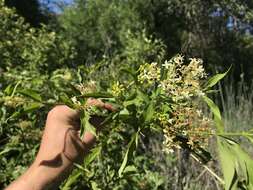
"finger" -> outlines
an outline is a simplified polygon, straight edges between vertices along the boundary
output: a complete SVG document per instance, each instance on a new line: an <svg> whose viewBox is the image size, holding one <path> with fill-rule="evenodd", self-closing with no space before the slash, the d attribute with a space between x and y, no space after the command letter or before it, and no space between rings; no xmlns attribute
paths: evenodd
<svg viewBox="0 0 253 190"><path fill-rule="evenodd" d="M88 106L94 106L106 109L112 111L116 111L116 110L112 105L108 103L104 103L102 100L91 98L89 98L86 103Z"/></svg>
<svg viewBox="0 0 253 190"><path fill-rule="evenodd" d="M96 141L96 137L91 133L89 132L85 132L85 134L83 136L82 141L85 145L85 147L89 149L93 146Z"/></svg>
<svg viewBox="0 0 253 190"><path fill-rule="evenodd" d="M52 109L49 112L47 118L47 123L56 123L54 122L56 121L62 124L61 126L69 125L77 129L79 128L80 124L79 120L80 116L80 113L77 111L65 105L60 105L56 106ZM53 125L55 124L51 124Z"/></svg>
<svg viewBox="0 0 253 190"><path fill-rule="evenodd" d="M115 109L111 104L107 103L104 103L104 108L111 111L115 112L116 111L116 107Z"/></svg>

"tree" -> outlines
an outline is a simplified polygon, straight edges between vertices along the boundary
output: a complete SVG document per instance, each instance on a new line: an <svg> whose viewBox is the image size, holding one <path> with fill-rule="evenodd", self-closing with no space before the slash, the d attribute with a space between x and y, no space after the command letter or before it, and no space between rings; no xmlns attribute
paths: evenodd
<svg viewBox="0 0 253 190"><path fill-rule="evenodd" d="M42 9L40 2L37 0L28 0L30 1L24 0L5 0L5 4L9 7L11 8L15 8L17 12L20 16L24 17L26 22L27 22L33 26L37 26L36 27L43 23L46 24L50 18L49 13Z"/></svg>

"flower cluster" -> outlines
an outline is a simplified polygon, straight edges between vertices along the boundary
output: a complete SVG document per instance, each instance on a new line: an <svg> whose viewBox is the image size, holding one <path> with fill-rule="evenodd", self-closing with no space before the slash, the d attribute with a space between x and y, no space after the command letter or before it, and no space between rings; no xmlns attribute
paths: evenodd
<svg viewBox="0 0 253 190"><path fill-rule="evenodd" d="M158 64L153 62L154 63L149 64L147 63L140 66L139 70L138 81L143 84L144 83L152 84L153 83L156 81L159 81L160 77L160 68Z"/></svg>
<svg viewBox="0 0 253 190"><path fill-rule="evenodd" d="M81 94L92 93L97 91L97 85L95 81L90 81L85 84L80 84L75 86L80 92Z"/></svg>
<svg viewBox="0 0 253 190"><path fill-rule="evenodd" d="M124 85L119 83L118 81L116 82L112 85L112 86L110 91L113 95L117 97L121 95L121 94L125 89Z"/></svg>
<svg viewBox="0 0 253 190"><path fill-rule="evenodd" d="M17 96L12 96L14 97L10 96L4 96L6 97L2 97L0 100L1 103L2 101L4 106L5 104L5 106L15 108L25 103L25 99L21 97Z"/></svg>
<svg viewBox="0 0 253 190"><path fill-rule="evenodd" d="M203 67L203 63L201 59L191 58L189 64L184 64L184 57L181 55L177 55L169 61L167 61L162 65L165 69L167 73L165 79L161 81L159 85L163 92L166 96L171 98L174 102L171 106L171 110L169 115L167 115L167 120L164 120L164 117L158 117L160 124L163 129L165 139L164 143L166 151L171 152L175 148L181 147L181 143L183 142L178 139L187 139L187 144L193 149L197 146L205 146L207 143L207 137L210 132L210 127L209 129L210 122L208 118L206 118L198 107L197 97L203 96L204 94L201 85L202 80L206 78L206 74Z"/></svg>
<svg viewBox="0 0 253 190"><path fill-rule="evenodd" d="M206 76L202 63L202 61L203 60L194 58L190 59L190 63L187 65L183 65L184 57L181 55L177 55L177 56L173 58L169 61L165 61L165 62L162 66L166 69L167 73L165 80L161 81L160 86L165 93L169 96L176 102L191 98L191 97L204 95L204 94L201 88L201 82Z"/></svg>
<svg viewBox="0 0 253 190"><path fill-rule="evenodd" d="M170 118L166 121L158 117L160 124L163 128L164 136L165 140L164 141L165 150L168 152L172 152L176 148L181 147L182 143L181 139L187 140L186 144L187 143L191 149L198 147L203 147L207 144L208 134L211 132L209 126L211 121L206 117L203 114L196 106L191 107L178 105L173 108Z"/></svg>
<svg viewBox="0 0 253 190"><path fill-rule="evenodd" d="M160 101L156 112L155 121L163 130L165 140L164 141L164 145L167 152L172 152L176 148L182 147L184 143L192 149L205 146L207 143L208 135L210 132L210 127L209 129L210 122L199 109L198 97L205 95L202 89L202 81L207 77L203 67L203 62L201 59L193 58L189 59L189 63L187 65L183 56L179 54L168 61L165 61L160 67L157 63L145 64L140 66L139 70L138 81L142 84L152 84L156 83L161 92L161 95L167 99L172 101L169 105L169 112L158 108L167 104L166 101Z"/></svg>

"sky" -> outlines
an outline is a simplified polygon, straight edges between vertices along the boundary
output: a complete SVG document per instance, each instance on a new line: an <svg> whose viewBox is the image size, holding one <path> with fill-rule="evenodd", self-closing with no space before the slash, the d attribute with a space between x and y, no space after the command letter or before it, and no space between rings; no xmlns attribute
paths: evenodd
<svg viewBox="0 0 253 190"><path fill-rule="evenodd" d="M42 3L48 4L49 8L53 11L57 13L61 12L61 11L57 5L59 3L63 3L67 5L73 3L74 0L38 0Z"/></svg>

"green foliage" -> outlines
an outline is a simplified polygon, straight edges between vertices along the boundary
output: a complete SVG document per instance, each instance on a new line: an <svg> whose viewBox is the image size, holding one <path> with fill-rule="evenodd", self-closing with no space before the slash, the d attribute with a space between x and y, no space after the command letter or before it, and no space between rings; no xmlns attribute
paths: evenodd
<svg viewBox="0 0 253 190"><path fill-rule="evenodd" d="M30 0L29 2L25 0L5 0L5 5L11 8L15 8L18 14L24 17L25 21L32 25L33 26L37 26L37 27L42 23L47 23L49 18L49 15L45 14L47 13L43 11L39 1L37 0Z"/></svg>
<svg viewBox="0 0 253 190"><path fill-rule="evenodd" d="M22 173L32 162L37 151L47 112L56 104L63 103L73 108L81 110L82 133L89 130L95 134L95 129L89 122L91 115L98 115L105 118L104 124L109 124L98 137L97 145L79 166L76 163L74 172L62 185L61 189L134 189L166 189L176 187L175 182L174 170L161 173L154 157L147 148L155 135L162 134L163 138L158 140L159 150L163 147L170 152L180 148L188 151L204 163L210 160L211 156L204 146L210 135L217 136L219 153L226 189L252 189L252 160L239 145L228 137L235 136L245 137L252 141L252 132L228 133L225 129L222 117L222 113L212 100L204 95L228 73L222 73L210 78L208 83L204 83L204 70L200 59L190 59L188 64L183 63L183 57L178 55L165 62L166 54L173 55L181 50L189 56L198 55L209 61L209 66L225 64L243 63L248 64L252 49L252 37L227 30L225 25L227 16L241 16L237 13L243 11L242 23L251 20L251 4L247 2L240 6L240 2L234 1L205 2L196 0L190 2L182 0L134 1L123 1L96 0L92 1L78 0L75 5L65 9L63 14L56 17L59 21L57 29L52 29L52 26L32 27L28 24L12 10L5 7L1 0L0 7L0 48L0 188L3 188ZM85 107L85 100L90 97L95 97L113 105L118 110L114 113L104 112L98 109ZM204 99L213 113L217 128L210 131L210 124L200 111L199 96ZM167 158L166 167L174 168L176 155L169 154ZM226 16L210 17L211 13L221 7ZM187 188L201 189L200 185L191 183ZM168 172L173 173L169 182L166 181Z"/></svg>
<svg viewBox="0 0 253 190"><path fill-rule="evenodd" d="M0 24L1 24L0 35L1 40L0 45L0 60L1 68L5 70L9 70L14 67L16 68L21 67L18 69L26 67L26 68L32 70L40 70L51 71L57 68L63 64L67 64L67 57L69 62L73 54L72 49L66 41L62 41L62 37L58 35L54 32L50 32L48 28L44 26L40 29L31 28L28 24L25 23L23 18L19 17L14 11L4 6L3 5L3 1L1 1Z"/></svg>

